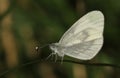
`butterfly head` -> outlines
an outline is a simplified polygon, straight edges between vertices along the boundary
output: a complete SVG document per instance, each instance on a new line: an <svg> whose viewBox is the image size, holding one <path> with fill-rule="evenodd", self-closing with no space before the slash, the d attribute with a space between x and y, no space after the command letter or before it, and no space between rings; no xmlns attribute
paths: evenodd
<svg viewBox="0 0 120 78"><path fill-rule="evenodd" d="M51 43L53 44L49 44L51 45L49 46L51 50L55 52L55 53L59 52L57 51L58 43Z"/></svg>

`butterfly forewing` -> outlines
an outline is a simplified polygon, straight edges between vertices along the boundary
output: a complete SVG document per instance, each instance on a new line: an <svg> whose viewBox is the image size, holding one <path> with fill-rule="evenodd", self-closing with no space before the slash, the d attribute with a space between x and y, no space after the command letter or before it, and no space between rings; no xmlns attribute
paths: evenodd
<svg viewBox="0 0 120 78"><path fill-rule="evenodd" d="M66 47L65 51L64 52L66 55L74 57L79 59L83 59L84 60L93 58L98 52L99 51L103 44L103 34L104 22L104 18L103 14L99 11L93 11L91 12L90 12L81 18L74 24L73 25L70 29L69 28L62 37L59 42L60 45Z"/></svg>
<svg viewBox="0 0 120 78"><path fill-rule="evenodd" d="M91 38L95 35L97 35L97 37L102 37L103 32L104 20L103 14L99 11L94 11L90 12L81 18L74 24L72 25L70 29L67 29L69 30L65 32L65 33L60 40L59 43L65 46L69 46L74 44L83 42L83 40L89 40L86 38Z"/></svg>

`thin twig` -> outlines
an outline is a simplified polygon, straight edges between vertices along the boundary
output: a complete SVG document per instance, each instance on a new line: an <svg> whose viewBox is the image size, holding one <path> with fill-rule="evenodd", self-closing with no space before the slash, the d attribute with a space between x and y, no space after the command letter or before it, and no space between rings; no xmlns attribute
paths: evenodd
<svg viewBox="0 0 120 78"><path fill-rule="evenodd" d="M88 66L108 66L116 68L120 68L120 66L118 65L111 64L101 63L92 63L84 62L80 62L69 60L64 60L63 62L67 62L71 63L82 64ZM61 62L60 60L57 61Z"/></svg>
<svg viewBox="0 0 120 78"><path fill-rule="evenodd" d="M4 72L0 74L0 77L2 77L8 73L22 68L23 67L34 64L45 62L55 62L52 60L47 60L49 61L43 60L37 60L29 62L28 62L24 64L22 64L12 69L10 69L6 71L4 71ZM118 65L111 64L101 63L92 63L84 62L80 62L69 60L63 60L63 62L72 63L80 64L88 66L108 66L116 68L119 68L120 70L120 66ZM61 60L57 60L57 62L61 62Z"/></svg>

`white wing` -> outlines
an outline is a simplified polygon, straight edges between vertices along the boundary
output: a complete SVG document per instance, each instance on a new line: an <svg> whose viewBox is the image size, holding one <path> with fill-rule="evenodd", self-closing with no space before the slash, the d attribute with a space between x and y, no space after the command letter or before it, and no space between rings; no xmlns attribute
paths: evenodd
<svg viewBox="0 0 120 78"><path fill-rule="evenodd" d="M99 11L94 11L90 12L81 18L74 24L73 25L70 29L66 32L65 33L60 40L59 43L61 46L70 47L72 48L67 51L67 47L65 53L65 54L69 56L76 57L76 58L85 60L93 58L98 52L102 46L103 44L103 34L104 22L104 18L103 14ZM74 49L71 47L75 47Z"/></svg>
<svg viewBox="0 0 120 78"><path fill-rule="evenodd" d="M79 43L72 46L67 47L64 51L65 54L72 57L83 60L87 60L91 59L97 54L101 47L103 42L103 38L102 37L100 38L86 42Z"/></svg>

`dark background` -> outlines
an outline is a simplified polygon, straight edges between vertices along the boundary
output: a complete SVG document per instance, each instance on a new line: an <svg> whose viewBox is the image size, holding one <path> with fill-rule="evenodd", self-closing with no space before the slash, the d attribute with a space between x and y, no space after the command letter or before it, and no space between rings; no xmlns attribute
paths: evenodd
<svg viewBox="0 0 120 78"><path fill-rule="evenodd" d="M120 0L0 0L0 77L5 78L120 78L120 68L105 66L94 66L79 64L75 64L71 62L64 62L61 64L58 62L45 62L39 60L44 59L51 53L51 52L48 47L41 49L36 50L35 48L36 46L41 47L47 44L51 43L58 42L61 37L66 30L75 22L82 16L89 12L94 10L98 10L102 11L105 17L104 41L104 44L99 54L89 61L89 63L105 63L109 64L120 65ZM65 56L64 60L65 59L67 59L77 61L81 61L70 57ZM51 60L51 58L48 59Z"/></svg>

